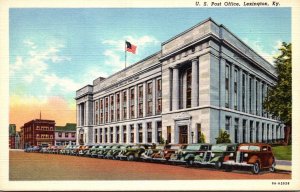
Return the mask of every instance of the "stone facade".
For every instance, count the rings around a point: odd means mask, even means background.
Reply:
[[[260,56],[222,25],[218,25],[210,18],[163,43],[161,51],[154,54],[106,78],[100,77],[93,81],[93,85],[87,85],[76,92],[77,114],[77,129],[78,143],[90,144],[97,143],[157,143],[164,139],[171,143],[196,143],[200,141],[201,134],[205,137],[205,141],[209,143],[215,143],[215,139],[223,129],[230,134],[231,141],[236,143],[247,142],[273,142],[284,137],[283,126],[277,118],[272,117],[263,110],[263,102],[268,90],[275,84],[277,79],[274,67]]]

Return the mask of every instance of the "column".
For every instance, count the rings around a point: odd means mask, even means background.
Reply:
[[[147,123],[145,120],[142,124],[142,132],[143,134],[142,143],[147,143]]]
[[[114,120],[116,123],[117,119],[117,102],[116,93],[114,93]]]
[[[193,60],[192,58],[192,88],[191,95],[192,93],[191,100],[191,106],[193,107],[197,107],[198,105],[198,97],[199,93],[198,82],[198,58],[194,58]]]
[[[127,126],[126,124],[126,128],[127,134],[126,133],[127,139],[126,138],[127,142],[128,143],[132,142],[130,140],[130,135],[131,131],[129,123]]]
[[[147,89],[147,85],[145,81],[143,84],[143,117],[146,117],[147,116],[146,111],[147,113],[146,109],[147,97],[146,98],[147,90],[146,92]]]
[[[129,95],[130,91],[129,93],[129,88],[126,89],[127,99],[126,105],[127,107],[127,119],[129,119],[130,115],[129,116],[130,110],[130,93]]]
[[[102,143],[105,143],[105,136],[106,132],[105,134],[105,128],[103,126],[102,131]]]
[[[77,127],[80,126],[80,105],[77,104],[76,107],[76,117]]]
[[[250,110],[249,102],[249,75],[247,72],[246,77],[246,81],[245,86],[246,84],[245,88],[246,102],[246,106],[245,104],[246,108],[246,113],[250,113],[250,112],[249,108]]]
[[[258,141],[256,142],[262,142],[262,138],[261,131],[262,133],[261,127],[261,123],[259,123],[257,128],[258,130]]]
[[[134,117],[137,118],[138,116],[138,86],[137,85],[133,88],[135,89],[134,94],[135,92],[134,101]]]
[[[256,78],[254,76],[253,79],[253,113],[251,114],[257,115],[256,108],[257,108],[256,103],[257,96],[256,89],[256,85],[258,82]]]
[[[242,86],[243,70],[241,69],[239,70],[239,74],[238,89],[238,110],[242,111],[242,90],[243,92],[242,87]]]
[[[124,138],[123,125],[119,125],[119,130],[120,138],[120,142],[121,144],[124,143]]]
[[[229,76],[230,80],[229,78],[230,83],[229,94],[230,101],[229,102],[229,107],[230,109],[234,109],[234,78],[235,72],[234,74],[235,66],[233,65],[234,64],[230,65],[230,74]]]
[[[111,114],[110,107],[111,109],[110,101],[111,99],[109,94],[108,97],[108,122],[111,122],[111,115],[110,112]]]
[[[152,123],[152,143],[157,143],[157,126],[156,121],[153,120]]]
[[[107,127],[107,143],[111,143],[110,140],[110,127]]]
[[[152,82],[152,115],[156,115],[156,79],[153,79]]]
[[[173,81],[172,86],[173,84],[172,93],[172,110],[175,111],[173,110],[178,110],[179,108],[179,69],[177,68],[173,68]]]
[[[117,130],[116,126],[113,126],[113,143],[117,143]]]

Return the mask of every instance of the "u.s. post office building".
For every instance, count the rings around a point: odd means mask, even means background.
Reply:
[[[275,84],[277,79],[274,67],[254,51],[224,26],[217,23],[210,18],[162,43],[160,51],[106,78],[100,77],[94,80],[92,85],[87,85],[76,91],[77,127],[77,144],[118,143],[159,143],[166,140],[170,143],[200,143],[201,133],[207,143],[215,143],[220,131],[223,130],[230,134],[230,138],[232,143],[257,142],[274,142],[284,137],[284,125],[276,118],[267,113],[262,106],[268,90]]]

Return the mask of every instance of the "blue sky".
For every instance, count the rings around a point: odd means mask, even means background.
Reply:
[[[126,39],[138,46],[138,52],[135,56],[128,52],[127,63],[132,64],[160,50],[162,42],[206,19],[211,16],[218,24],[223,24],[230,30],[268,60],[271,61],[276,52],[278,46],[282,41],[291,42],[291,8],[285,8],[177,8],[135,9],[137,8],[118,9],[28,9],[10,9],[10,93],[11,101],[24,100],[46,102],[49,97],[55,96],[64,99],[74,109],[74,96],[77,89],[89,83],[99,76],[107,76],[122,69],[124,65],[124,40]]]

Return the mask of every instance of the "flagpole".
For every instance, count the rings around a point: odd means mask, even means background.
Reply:
[[[127,54],[126,51],[127,53],[126,48],[126,40],[125,42],[125,51],[124,49],[125,53],[125,69],[126,67]]]

